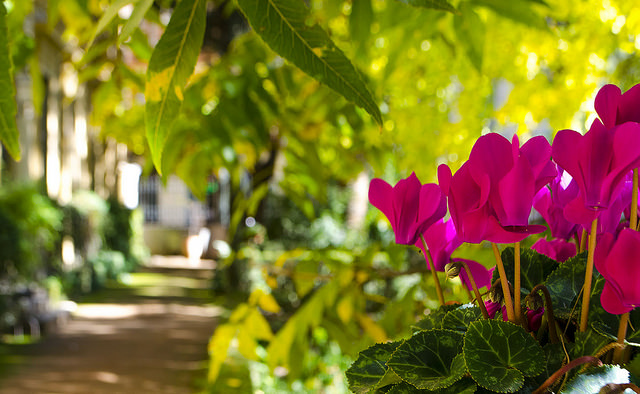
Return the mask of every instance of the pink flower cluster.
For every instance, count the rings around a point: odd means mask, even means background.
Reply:
[[[640,233],[628,228],[632,190],[631,171],[640,166],[640,83],[623,94],[615,85],[606,85],[597,93],[594,106],[599,117],[584,135],[572,130],[558,130],[552,145],[543,136],[533,137],[521,146],[517,135],[510,141],[499,134],[490,133],[480,137],[473,146],[469,158],[454,174],[446,164],[438,167],[438,184],[421,184],[414,173],[393,187],[380,179],[374,179],[370,184],[369,201],[387,216],[395,233],[397,243],[423,247],[421,235],[425,240],[437,270],[443,271],[452,254],[463,242],[476,243],[487,241],[498,243],[510,243],[522,241],[530,235],[550,230],[551,239],[541,238],[532,248],[559,261],[564,261],[576,254],[579,237],[583,230],[590,231],[590,224],[597,218],[598,249],[595,258],[596,269],[607,279],[601,302],[608,312],[618,314],[627,312],[640,304]],[[479,287],[489,286],[490,276],[483,265],[473,262],[469,265]],[[528,223],[532,208],[536,208],[548,226]],[[443,220],[448,210],[451,220]]]

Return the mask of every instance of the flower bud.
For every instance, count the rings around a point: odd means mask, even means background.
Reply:
[[[445,271],[447,278],[452,279],[458,277],[460,273],[463,268],[462,264],[458,262],[451,262],[445,265]]]

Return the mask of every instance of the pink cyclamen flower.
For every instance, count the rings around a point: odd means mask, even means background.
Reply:
[[[534,137],[520,148],[518,137],[514,136],[511,142],[499,134],[490,133],[479,138],[473,147],[468,160],[453,176],[448,166],[442,164],[438,170],[439,181],[448,198],[451,215],[460,236],[465,242],[478,243],[484,240],[499,243],[508,243],[521,241],[529,235],[545,231],[545,226],[529,225],[528,220],[536,192],[553,179],[557,173],[554,164],[550,161],[551,147],[544,137]]]
[[[585,206],[592,210],[600,210],[608,207],[621,190],[622,184],[625,177],[630,170],[640,165],[640,150],[636,148],[640,145],[640,123],[629,122],[607,129],[599,120],[595,120],[588,132],[584,135],[572,130],[562,130],[557,133],[552,146],[552,155],[557,164],[568,172],[577,183]]]
[[[640,83],[634,86],[622,95],[620,88],[611,84],[609,84],[602,87],[598,92],[595,99],[594,106],[597,113],[606,128],[611,128],[629,121],[634,122],[640,122]]]
[[[545,238],[541,238],[532,245],[531,248],[539,253],[559,262],[563,262],[577,255],[577,250],[576,245],[563,239],[546,240]]]
[[[439,186],[435,184],[421,184],[416,175],[412,173],[409,177],[400,181],[393,187],[381,179],[376,178],[371,181],[368,195],[370,203],[380,210],[389,220],[395,235],[395,240],[397,244],[411,245],[415,244],[419,237],[427,228],[446,215],[446,200]]]
[[[451,220],[445,221],[441,219],[429,227],[423,234],[436,271],[444,272],[446,264],[452,261],[451,254],[463,243],[457,236],[455,228]],[[472,260],[460,259],[453,259],[453,261],[463,261],[467,263],[476,284],[478,288],[486,287],[490,286],[492,273],[481,264]],[[466,271],[462,269],[459,275],[461,281],[469,290],[473,290],[468,278]],[[419,239],[414,245],[418,247],[426,254],[422,240]]]
[[[601,296],[601,304],[606,311],[613,314],[623,314],[629,312],[640,305],[640,232],[627,228],[621,231],[617,239],[611,233],[604,233],[598,239],[595,257],[595,265],[597,270],[606,280]]]
[[[568,240],[575,235],[579,227],[576,223],[569,221],[565,213],[565,207],[573,201],[578,196],[579,190],[577,185],[570,175],[561,168],[557,168],[558,174],[550,183],[548,187],[543,187],[538,191],[533,200],[533,206],[542,216],[549,226],[552,237]]]

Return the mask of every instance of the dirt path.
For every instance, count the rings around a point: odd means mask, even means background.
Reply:
[[[200,390],[206,378],[207,356],[207,344],[221,310],[206,303],[210,301],[208,290],[212,269],[203,262],[197,267],[189,267],[186,259],[153,257],[150,266],[130,276],[130,285],[112,287],[98,293],[79,305],[74,317],[60,328],[57,333],[46,336],[42,341],[30,345],[12,346],[11,351],[24,362],[9,368],[8,375],[0,380],[0,394],[27,393],[194,393]]]

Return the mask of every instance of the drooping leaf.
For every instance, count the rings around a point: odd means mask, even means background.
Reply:
[[[187,81],[194,69],[203,40],[206,21],[206,0],[183,0],[177,6],[166,29],[152,53],[147,72],[145,95],[146,100],[145,109],[145,116],[146,132],[153,161],[157,170],[161,171],[161,159],[163,150],[171,125],[179,113],[183,98],[183,92]]]
[[[134,6],[134,8],[129,18],[123,27],[118,36],[118,44],[120,45],[126,41],[131,35],[139,26],[146,13],[151,6],[155,0],[137,0]]]
[[[453,13],[457,12],[456,11],[455,7],[446,0],[396,0],[403,3],[417,7],[421,7],[434,9],[448,11]]]
[[[464,336],[458,332],[442,329],[435,329],[419,332],[401,344],[393,354],[387,364],[400,378],[418,388],[433,390],[448,387],[462,378],[466,371],[464,360],[461,354]]]
[[[468,3],[462,3],[459,8],[461,14],[454,17],[454,27],[458,41],[463,46],[468,57],[472,64],[478,71],[482,70],[485,37],[486,33],[486,29],[484,23],[478,15]]]
[[[20,160],[21,156],[19,138],[19,133],[16,123],[16,108],[15,91],[13,77],[13,68],[11,60],[7,24],[7,12],[4,3],[0,2],[0,91],[2,91],[0,98],[0,139],[11,156],[16,160]]]
[[[600,389],[607,384],[621,384],[630,383],[630,372],[616,365],[605,365],[595,368],[591,368],[575,377],[575,378],[568,382],[564,389],[560,392],[563,394],[574,394],[597,393],[601,392]]]
[[[454,330],[463,333],[465,333],[470,323],[482,319],[482,314],[479,307],[469,304],[461,306],[454,310],[447,313],[444,318],[442,324],[442,328]]]
[[[494,0],[473,0],[473,3],[489,8],[498,14],[504,17],[525,25],[539,29],[545,29],[547,26],[544,18],[536,11],[532,5],[535,2],[524,0],[512,0],[508,1]]]
[[[133,0],[116,0],[111,3],[101,16],[92,35],[90,39],[87,48],[91,47],[97,36],[111,23],[118,13],[123,6],[130,4]]]
[[[546,279],[559,265],[556,261],[531,249],[523,248],[521,251],[521,289],[528,293],[537,285],[543,283]],[[514,247],[507,247],[501,253],[506,275],[509,282],[514,283],[515,262]],[[495,269],[494,272],[492,282],[499,278],[499,273]]]
[[[576,304],[580,302],[578,298],[584,283],[584,278],[586,267],[586,253],[583,253],[570,259],[563,263],[547,277],[546,286],[549,291],[554,307],[554,313],[559,317],[564,318],[568,318],[573,311],[574,315],[578,310]]]
[[[381,383],[389,371],[389,369],[386,363],[401,342],[388,342],[374,345],[360,353],[357,359],[345,373],[348,380],[349,389],[355,393],[367,393],[376,389],[382,387]],[[386,385],[394,383],[390,380]],[[394,382],[399,382],[399,379]]]
[[[511,323],[497,320],[481,320],[470,324],[465,338],[464,349],[464,357],[471,377],[481,386],[499,392],[516,392],[524,385],[524,376],[536,376],[544,370],[546,364],[544,354],[538,343],[521,327]]]
[[[308,9],[302,0],[238,0],[238,4],[256,33],[277,53],[294,64],[309,75],[323,83],[367,111],[379,125],[383,124],[381,113],[372,94],[356,69],[345,55],[333,42],[325,31],[317,24],[313,23]]]

